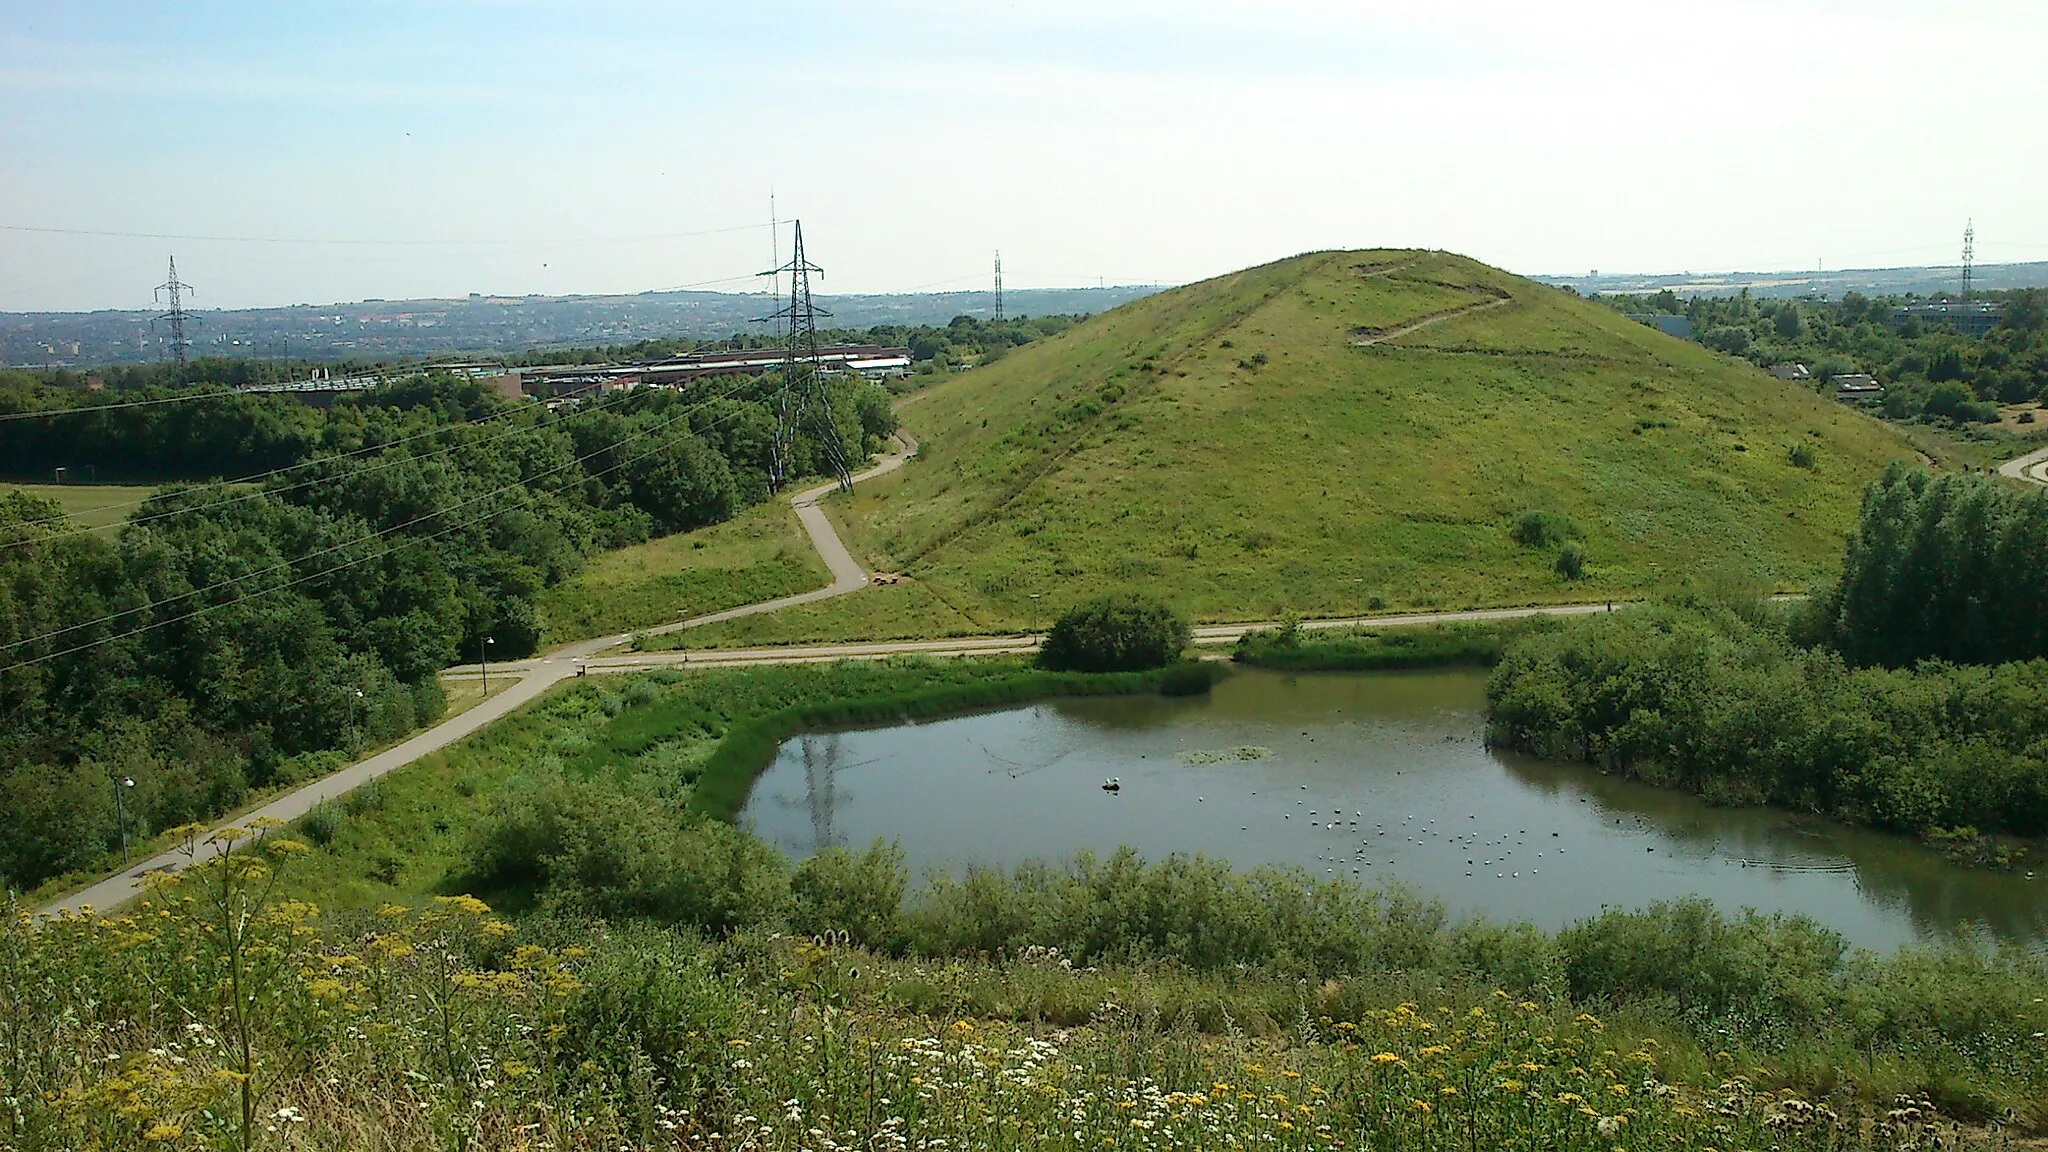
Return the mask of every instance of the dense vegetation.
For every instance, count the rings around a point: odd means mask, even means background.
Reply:
[[[1488,684],[1494,739],[1534,755],[1584,761],[1655,784],[1684,788],[1728,804],[1770,803],[1912,834],[1960,827],[2038,836],[2048,831],[2048,661],[1977,667],[1931,662],[1909,669],[1856,668],[1831,649],[1795,645],[1781,620],[1697,601],[1646,607],[1580,621],[1511,646]]]
[[[1701,598],[1589,620],[1512,644],[1488,685],[1496,738],[1539,755],[1585,760],[1632,776],[1734,803],[1774,803],[1913,834],[1939,830],[2048,835],[2048,635],[2037,612],[2048,583],[2048,493],[2017,491],[1983,476],[1943,477],[1895,468],[1870,487],[1839,584],[1796,617],[1753,605],[1732,607]]]
[[[447,753],[385,779],[376,798],[304,828],[311,850],[277,846],[270,913],[242,917],[274,874],[208,872],[130,917],[0,933],[0,1088],[27,1102],[10,1136],[103,1146],[144,1139],[235,1148],[244,1114],[261,1144],[675,1147],[859,1145],[878,1132],[960,1148],[1225,1146],[1419,1148],[1899,1147],[1929,1138],[1936,1115],[2038,1129],[2048,1073],[2038,1041],[2048,977],[2037,957],[1950,952],[1848,953],[1837,936],[1800,919],[1719,916],[1699,901],[1605,914],[1558,932],[1450,918],[1434,903],[1275,869],[1240,871],[1197,857],[1147,863],[1127,854],[934,880],[917,890],[891,847],[829,851],[793,867],[743,832],[690,811],[721,737],[763,716],[836,701],[998,684],[1026,674],[1016,663],[766,668],[578,682]],[[490,876],[490,903],[536,909],[504,923],[459,891]],[[343,907],[323,916],[297,897],[317,891]],[[651,881],[679,898],[639,905]],[[223,990],[237,968],[250,999]]]
[[[1668,290],[1652,295],[1602,298],[1622,311],[1682,314],[1692,319],[1696,338],[1709,347],[1765,365],[1803,362],[1814,373],[1816,387],[1829,390],[1828,377],[1841,373],[1866,372],[1887,386],[1881,409],[1891,418],[1921,417],[1953,423],[1997,421],[1997,405],[2039,400],[2048,394],[2048,296],[2038,289],[1973,294],[1971,302],[2000,308],[1995,325],[1981,335],[1959,332],[1954,324],[1926,321],[1905,310],[1919,298],[1867,297],[1852,290],[1837,301],[1807,299],[1757,300],[1746,292],[1732,297],[1699,296],[1684,300]]]
[[[1982,476],[1934,476],[1924,471],[1893,467],[1867,491],[1859,526],[1848,542],[1842,578],[1821,602],[1816,624],[1823,638],[1853,662],[1899,666],[1934,658],[1972,665],[2048,657],[2048,620],[2039,609],[2048,601],[2048,500],[2040,490],[2020,490]]]
[[[101,410],[123,396],[35,388],[0,391],[0,413],[52,412],[0,422],[0,459],[28,468],[94,462],[108,472],[199,482],[159,490],[114,537],[75,531],[55,504],[18,492],[0,495],[0,879],[22,886],[100,864],[119,841],[115,787],[132,837],[231,808],[250,789],[286,784],[333,766],[334,750],[380,741],[439,715],[437,671],[476,654],[487,637],[497,659],[529,653],[542,637],[535,599],[598,551],[725,519],[765,494],[765,459],[772,418],[765,385],[742,382],[729,398],[699,402],[664,393],[631,394],[560,414],[497,399],[471,382],[430,375],[321,411],[275,397],[228,395]],[[877,389],[850,383],[838,409],[849,455],[869,450],[893,425]],[[216,482],[283,468],[254,487]]]
[[[1053,623],[1037,656],[1041,666],[1055,671],[1122,672],[1159,668],[1178,660],[1190,641],[1189,623],[1157,598],[1129,592],[1098,597],[1067,610]]]
[[[1552,617],[1540,616],[1520,620],[1388,628],[1364,625],[1339,629],[1304,629],[1298,619],[1287,618],[1275,629],[1254,630],[1241,636],[1233,649],[1232,660],[1246,665],[1292,671],[1357,671],[1452,667],[1493,667],[1516,637],[1557,627]]]
[[[0,934],[0,1090],[15,1104],[0,1114],[0,1142],[11,1148],[692,1148],[1143,1149],[1235,1147],[1604,1152],[1719,1147],[1831,1150],[1960,1147],[1969,1135],[1940,1112],[2027,1129],[2039,1124],[2039,1061],[2024,1055],[2041,973],[2022,960],[1910,957],[1826,971],[1829,945],[1798,925],[1718,921],[1694,908],[1671,908],[1584,926],[1583,945],[1510,930],[1489,935],[1532,958],[1554,948],[1601,963],[1602,949],[1662,944],[1664,952],[1629,953],[1614,971],[1712,950],[1714,959],[1656,972],[1659,986],[1755,977],[1803,999],[1838,988],[1848,1010],[1772,1057],[1725,1033],[1702,1045],[1667,1001],[1646,990],[1595,1006],[1541,990],[1522,998],[1486,982],[1483,967],[1384,968],[1449,944],[1424,910],[1360,899],[1376,919],[1345,934],[1386,939],[1369,975],[1307,983],[1259,966],[1217,975],[1168,966],[1082,965],[1053,947],[925,964],[850,944],[836,931],[805,939],[754,928],[708,940],[687,931],[546,917],[511,923],[469,896],[323,921],[310,903],[266,899],[272,869],[290,869],[295,843],[276,841],[271,859],[215,869],[125,917],[30,928],[10,915]],[[1263,909],[1185,905],[1196,890],[1158,894],[1200,922]],[[1274,876],[1263,882],[1300,904],[1300,887]],[[1833,1060],[1856,1073],[1826,1081]],[[1484,929],[1460,943],[1485,948]]]

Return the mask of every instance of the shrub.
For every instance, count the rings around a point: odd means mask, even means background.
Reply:
[[[1558,575],[1568,581],[1576,581],[1582,577],[1585,564],[1583,552],[1576,543],[1567,543],[1559,552],[1554,566]]]
[[[1569,518],[1536,510],[1527,510],[1519,515],[1509,533],[1516,543],[1529,548],[1545,548],[1577,537],[1581,534],[1576,524]]]
[[[1222,673],[1221,666],[1203,661],[1190,660],[1171,666],[1161,675],[1159,690],[1162,695],[1172,697],[1184,697],[1208,694]]]
[[[1188,623],[1157,599],[1134,592],[1100,597],[1069,610],[1054,623],[1039,654],[1039,665],[1050,670],[1093,672],[1136,671],[1163,667],[1177,659],[1192,637]]]
[[[324,847],[330,844],[339,832],[343,822],[343,815],[335,805],[323,802],[301,817],[297,824],[297,831],[304,839],[315,846]]]
[[[787,898],[787,867],[772,847],[724,823],[675,813],[662,802],[576,781],[549,784],[510,801],[472,853],[473,880],[489,889],[529,888],[548,904],[606,917],[641,917],[718,932],[780,918]]]
[[[1818,462],[1817,455],[1811,446],[1804,444],[1793,444],[1788,451],[1788,462],[1796,467],[1808,470],[1816,470]]]
[[[827,847],[802,863],[792,876],[792,928],[812,936],[836,930],[848,933],[856,945],[898,954],[906,943],[900,909],[909,878],[903,851],[895,843],[877,840],[858,855],[840,846]]]

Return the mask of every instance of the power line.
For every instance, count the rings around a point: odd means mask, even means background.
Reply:
[[[228,396],[241,395],[241,391],[225,386],[197,384],[189,392],[171,396],[109,404],[86,404],[63,408],[5,413],[0,413],[0,422],[47,418],[77,413],[110,411]]]
[[[0,231],[40,234],[200,242],[298,245],[420,247],[503,246],[632,243],[734,233],[770,227],[761,223],[692,231],[611,237],[425,240],[403,239],[278,237],[155,233],[0,224]]]
[[[411,435],[330,455],[309,458],[277,469],[223,481],[224,485],[252,484],[316,465],[338,462],[373,453],[381,454],[398,446],[466,427],[473,427],[532,409],[513,404],[474,420],[441,425]],[[107,528],[141,524],[197,511],[212,511],[243,501],[293,491],[322,482],[317,478],[277,488],[262,488],[202,505],[191,505],[127,519],[116,525],[91,526],[0,542],[0,551],[101,531]],[[458,443],[425,454],[412,454],[361,470],[369,472],[456,451],[466,445]],[[69,514],[10,523],[8,527],[34,527],[71,521]],[[153,492],[138,499],[98,506],[97,511],[136,507],[156,497]],[[561,399],[576,399],[604,384],[601,380],[565,394]],[[483,442],[487,443],[511,434],[517,428],[507,428]],[[604,409],[594,408],[581,411],[599,411]]]
[[[198,617],[210,611],[239,604],[390,555],[404,546],[429,541],[492,519],[506,509],[497,509],[478,517],[391,545],[373,554],[349,560],[317,572],[303,574],[283,583],[244,594],[220,604],[205,605],[174,617],[154,621],[115,635],[102,638],[0,667],[0,675],[138,635],[155,629]],[[593,477],[603,475],[652,454],[658,447],[587,474]],[[519,485],[508,486],[498,491],[525,486],[526,480]],[[154,607],[169,601],[161,601],[148,607]]]
[[[743,378],[731,389],[713,398],[684,406],[681,411],[657,424],[636,431],[618,441],[512,484],[502,486],[448,507],[421,514],[399,524],[375,531],[371,538],[383,538],[429,519],[451,512],[585,463],[631,441],[664,429],[705,405],[726,399],[750,382]],[[0,652],[46,641],[87,628],[218,590],[241,581],[290,569],[293,565],[359,544],[359,539],[339,543],[260,570],[225,579],[154,602],[63,627],[50,632],[0,645]],[[610,466],[590,475],[601,475],[631,460]],[[21,664],[0,669],[3,673]],[[636,460],[647,454],[630,458]]]

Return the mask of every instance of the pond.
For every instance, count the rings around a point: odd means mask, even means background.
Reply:
[[[1908,840],[1775,810],[1714,808],[1691,796],[1486,748],[1483,738],[1484,673],[1464,671],[1297,675],[1239,670],[1206,697],[1171,699],[1156,696],[1068,699],[923,723],[801,736],[783,745],[741,814],[742,823],[795,859],[832,844],[862,847],[878,838],[898,841],[914,870],[1053,860],[1130,845],[1149,858],[1198,852],[1244,865],[1285,864],[1370,885],[1404,884],[1452,909],[1555,928],[1613,906],[1630,908],[1698,893],[1723,908],[1805,913],[1870,949],[1965,936],[2041,946],[2048,937],[2048,881],[1962,868]]]

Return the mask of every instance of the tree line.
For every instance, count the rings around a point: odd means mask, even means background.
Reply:
[[[1832,374],[1869,373],[1887,388],[1880,408],[1889,419],[1925,419],[1960,424],[1997,421],[1997,406],[2042,399],[2048,392],[2048,296],[2037,288],[1972,294],[1969,302],[1996,305],[1998,322],[1981,335],[1962,332],[1952,323],[1930,322],[1905,310],[1909,305],[1929,302],[1912,296],[1869,297],[1851,290],[1838,301],[1811,299],[1758,300],[1745,291],[1730,297],[1696,296],[1682,299],[1668,289],[1652,294],[1597,298],[1621,311],[1686,315],[1693,323],[1696,339],[1709,347],[1766,366],[1788,362],[1806,363],[1823,390]]]
[[[320,411],[274,397],[229,394],[160,405],[0,421],[0,457],[10,461],[93,460],[107,473],[182,481],[156,491],[114,535],[76,532],[55,502],[16,490],[0,495],[0,882],[21,887],[102,864],[119,843],[115,788],[133,836],[230,809],[251,789],[292,782],[334,767],[342,750],[376,742],[435,719],[443,706],[437,671],[475,656],[487,637],[494,658],[526,655],[541,639],[535,595],[573,574],[589,554],[726,519],[769,494],[765,479],[775,421],[773,379],[738,383],[729,397],[705,402],[657,391],[624,394],[561,412],[497,398],[472,382],[434,373]],[[866,382],[834,382],[834,424],[850,459],[874,449],[894,427],[884,394]],[[0,412],[45,409],[50,396],[0,389]],[[817,471],[824,447],[810,434],[794,446],[799,471]],[[253,486],[219,480],[289,467]]]
[[[1693,596],[1525,637],[1510,646],[1487,686],[1494,738],[1537,755],[1586,761],[1657,784],[1685,788],[1723,802],[1775,804],[1912,834],[1937,830],[2048,835],[2048,631],[2036,610],[2048,591],[2048,493],[2017,491],[1983,475],[1939,477],[1895,466],[1869,487],[1839,582],[1796,612]]]

